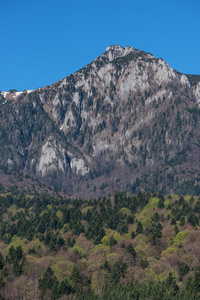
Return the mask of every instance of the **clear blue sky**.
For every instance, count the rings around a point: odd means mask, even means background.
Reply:
[[[183,73],[200,74],[200,0],[124,0],[104,0],[100,1],[88,0],[57,0],[53,1],[49,0],[0,0],[0,90],[6,91],[13,88],[21,91],[25,89],[33,89],[51,84],[61,79],[83,67],[105,51],[106,47],[113,44],[128,45],[151,53],[156,57],[162,57],[172,67]]]

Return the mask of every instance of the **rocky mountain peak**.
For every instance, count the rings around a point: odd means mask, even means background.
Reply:
[[[129,53],[133,53],[137,50],[134,47],[126,46],[126,48],[123,47],[119,45],[112,45],[106,48],[106,54],[108,55],[109,61],[111,61],[119,57],[122,57],[128,55]]]
[[[125,48],[119,45],[110,45],[106,51],[91,63],[75,73],[49,86],[37,90],[20,92],[14,91],[0,93],[0,165],[10,168],[18,168],[25,172],[32,173],[60,188],[81,192],[76,196],[81,196],[86,193],[92,197],[104,192],[112,192],[117,189],[128,189],[133,192],[140,188],[147,189],[159,188],[165,191],[169,191],[190,186],[189,180],[195,183],[195,189],[200,191],[200,162],[199,158],[200,136],[200,111],[198,106],[200,97],[200,76],[184,75],[174,70],[163,60],[143,51],[128,46]],[[12,99],[16,101],[7,101]]]

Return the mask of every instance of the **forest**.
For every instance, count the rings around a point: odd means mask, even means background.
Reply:
[[[0,194],[0,299],[88,299],[136,299],[141,300],[146,299],[200,299],[200,229],[199,225],[200,215],[200,196],[164,195],[160,192],[145,193],[140,191],[135,195],[119,191],[112,196],[88,200],[67,198],[59,195],[37,194],[28,194],[24,192],[15,191]]]

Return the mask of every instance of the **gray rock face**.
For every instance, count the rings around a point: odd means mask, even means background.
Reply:
[[[200,82],[197,82],[199,83],[195,86],[194,87],[193,89],[195,97],[199,106],[200,106]]]
[[[199,128],[200,82],[197,77],[182,74],[174,70],[164,61],[156,58],[151,54],[128,46],[124,48],[118,45],[114,45],[107,48],[104,53],[84,68],[52,85],[34,91],[14,92],[1,92],[1,98],[2,108],[14,102],[13,108],[20,116],[19,103],[28,103],[33,106],[33,110],[37,110],[39,106],[47,118],[54,122],[54,133],[44,133],[44,137],[39,143],[34,139],[32,129],[30,129],[32,137],[26,149],[28,154],[22,165],[27,170],[35,167],[35,172],[44,178],[53,172],[70,176],[90,178],[97,186],[99,178],[113,188],[123,188],[129,184],[137,189],[139,186],[148,189],[156,179],[156,172],[160,174],[158,181],[159,187],[167,190],[175,188],[169,178],[176,178],[176,185],[179,186],[189,179],[189,169],[197,185],[198,181],[197,176],[194,170],[200,171],[200,164],[198,160],[199,150]],[[6,160],[2,159],[3,164],[13,157],[4,156]],[[195,161],[189,159],[192,152]],[[29,158],[29,154],[34,152],[35,154]],[[39,112],[35,113],[36,120]],[[38,149],[33,151],[38,144]]]
[[[58,170],[64,172],[66,168],[67,164],[67,163],[65,155],[65,151],[62,147],[61,145],[57,144],[55,138],[50,136],[43,146],[42,145],[41,153],[37,167],[37,171],[41,173],[42,176],[45,176],[50,171]]]

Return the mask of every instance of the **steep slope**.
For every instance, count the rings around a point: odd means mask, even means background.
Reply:
[[[1,164],[19,168],[27,172],[31,172],[56,185],[59,183],[59,188],[71,189],[78,196],[88,195],[92,196],[112,192],[116,189],[128,189],[134,192],[138,187],[148,189],[160,188],[165,191],[190,192],[199,193],[200,171],[200,130],[199,126],[200,116],[200,83],[199,76],[181,74],[173,69],[161,59],[154,58],[152,54],[131,47],[111,46],[104,53],[90,64],[75,73],[52,85],[32,91],[1,93]]]

